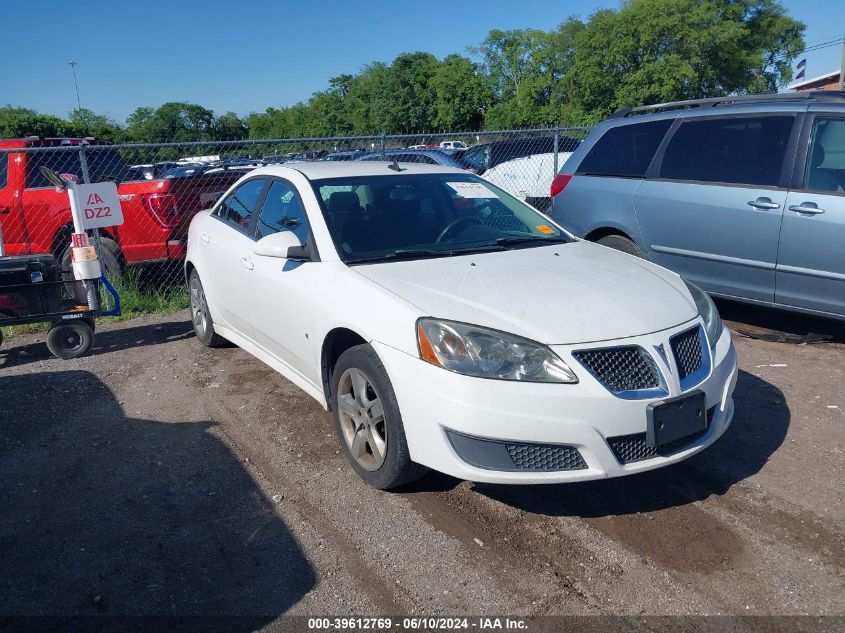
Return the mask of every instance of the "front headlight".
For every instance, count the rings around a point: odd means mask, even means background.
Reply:
[[[425,361],[457,373],[478,377],[531,382],[578,383],[577,377],[564,361],[545,346],[511,334],[459,322],[422,318],[417,323],[417,334],[420,357]]]
[[[685,280],[684,281],[692,296],[699,312],[705,324],[705,332],[709,343],[711,347],[715,346],[721,334],[723,327],[721,319],[717,309],[713,301],[705,292],[695,285]]]

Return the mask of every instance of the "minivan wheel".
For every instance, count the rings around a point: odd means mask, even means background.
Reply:
[[[608,235],[597,240],[598,244],[609,247],[634,256],[642,258],[643,256],[642,252],[636,244],[636,243],[626,237],[619,235]]]
[[[411,461],[400,412],[392,386],[384,366],[370,345],[358,345],[344,352],[338,360],[332,375],[332,392],[335,426],[342,448],[352,467],[362,479],[375,488],[383,490],[395,488],[415,480],[422,476],[427,469]]]

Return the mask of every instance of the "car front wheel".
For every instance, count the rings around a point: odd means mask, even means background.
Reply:
[[[370,345],[358,345],[347,350],[340,356],[334,370],[332,387],[334,416],[337,431],[343,450],[353,468],[363,480],[375,488],[384,490],[398,487],[421,477],[427,469],[411,461],[400,412],[392,386],[384,366]]]
[[[192,323],[197,339],[206,347],[218,347],[227,343],[224,338],[215,333],[213,321],[208,306],[202,283],[196,270],[191,270],[188,283]]]

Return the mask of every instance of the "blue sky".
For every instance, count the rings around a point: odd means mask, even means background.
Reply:
[[[171,100],[196,102],[221,113],[230,109],[242,115],[271,106],[289,105],[327,87],[329,76],[357,72],[370,61],[389,61],[403,51],[425,50],[441,57],[479,43],[490,29],[534,28],[551,29],[571,14],[586,17],[597,8],[618,8],[619,1],[506,0],[405,2],[401,0],[311,0],[307,2],[238,0],[173,0],[162,2],[85,0],[74,4],[49,0],[41,2],[8,2],[4,8],[4,34],[0,41],[0,103],[31,107],[43,112],[64,115],[76,104],[69,59],[76,59],[81,105],[121,121],[139,105],[156,106]],[[807,24],[807,44],[845,34],[845,3],[840,0],[782,0],[792,15]],[[806,54],[808,78],[837,68],[842,53],[839,46]]]

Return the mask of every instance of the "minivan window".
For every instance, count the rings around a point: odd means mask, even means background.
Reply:
[[[624,125],[612,128],[605,132],[589,151],[576,170],[576,174],[583,175],[610,176],[643,178],[662,140],[672,123],[670,119]]]
[[[794,115],[778,115],[699,119],[683,121],[668,143],[662,162],[659,176],[664,179],[766,186],[776,186],[779,180],[786,147],[795,119]]]
[[[839,118],[816,118],[813,127],[804,180],[804,188],[810,190],[832,192],[845,192],[845,119]]]

